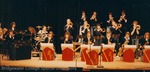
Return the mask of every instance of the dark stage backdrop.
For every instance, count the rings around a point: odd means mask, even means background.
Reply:
[[[75,27],[77,27],[79,20],[81,16],[81,11],[84,10],[86,11],[88,17],[91,17],[93,11],[96,11],[98,14],[98,18],[99,22],[101,21],[105,24],[108,18],[108,12],[112,12],[116,20],[118,20],[120,16],[122,10],[125,10],[127,14],[128,22],[129,26],[133,20],[138,20],[140,25],[141,25],[143,32],[148,31],[150,31],[150,0],[0,0],[0,22],[1,22],[3,27],[9,27],[11,22],[14,21],[17,23],[17,28],[21,30],[23,30],[27,29],[28,26],[34,26],[34,27],[38,25],[48,25],[53,27],[52,30],[54,31],[55,35],[56,45],[56,49],[57,53],[61,53],[60,42],[60,36],[63,36],[63,27],[66,23],[66,19],[69,18],[73,21]],[[78,33],[73,34],[76,36],[77,34]]]

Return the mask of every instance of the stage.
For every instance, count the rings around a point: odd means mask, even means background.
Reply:
[[[1,65],[1,70],[6,70],[10,68],[11,67],[20,67],[25,69],[23,70],[45,70],[45,69],[49,70],[53,70],[53,69],[57,70],[59,69],[64,70],[68,70],[78,68],[82,68],[82,71],[99,70],[136,70],[145,71],[150,70],[150,63],[147,63],[141,62],[140,57],[139,59],[135,59],[135,62],[124,62],[120,60],[120,57],[115,57],[113,62],[103,62],[102,60],[102,66],[103,64],[104,68],[97,68],[97,66],[92,66],[94,67],[88,66],[87,66],[85,62],[81,61],[81,58],[79,57],[78,56],[77,60],[71,61],[62,61],[61,58],[61,54],[57,54],[57,58],[55,60],[51,61],[39,60],[39,57],[31,57],[31,59],[23,60],[17,60],[11,61],[6,58],[8,57],[4,57],[2,60],[2,55],[0,55],[1,60],[0,67]]]

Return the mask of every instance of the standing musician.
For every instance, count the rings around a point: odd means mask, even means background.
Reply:
[[[107,20],[108,25],[107,26],[107,31],[109,31],[111,27],[113,20],[114,22],[114,17],[113,17],[111,12],[109,12],[109,20]]]
[[[147,31],[144,35],[144,36],[145,37],[140,40],[140,44],[143,46],[144,45],[150,45],[150,33],[148,32]]]
[[[87,16],[86,18],[86,13],[83,9],[82,14],[80,24],[80,25],[84,23],[84,21],[86,21]]]
[[[93,32],[95,25],[96,27],[97,21],[97,14],[94,10],[93,14],[90,19],[91,28],[91,32],[92,36],[93,34],[94,30]]]
[[[134,45],[138,45],[139,41],[140,31],[141,27],[138,23],[138,21],[133,21],[133,27],[131,28],[131,32],[132,44]]]
[[[14,55],[13,56],[14,52],[14,47],[12,45],[14,41],[15,38],[13,37],[15,36],[14,32],[10,30],[8,33],[10,33],[6,36],[6,40],[4,41],[6,41],[6,45],[9,53],[9,58],[10,60],[14,60],[15,57],[13,57]]]
[[[120,36],[122,33],[121,29],[120,31],[121,26],[118,25],[120,24],[118,24],[114,21],[112,21],[112,26],[110,30],[112,31],[113,38],[115,39],[116,44],[115,49],[117,54],[119,47],[119,42]]]
[[[126,36],[124,34],[126,33],[128,29],[126,29],[130,26],[127,26],[127,23],[126,14],[124,10],[123,9],[120,17],[118,21],[118,23],[122,25],[122,28],[121,29],[123,33],[122,36],[122,37]]]
[[[69,32],[65,32],[63,40],[64,45],[65,44],[71,44],[73,40],[73,38],[70,34]]]
[[[17,32],[16,25],[16,23],[14,22],[11,23],[11,28],[8,30],[12,30],[15,34]]]
[[[94,31],[94,36],[99,36],[103,35],[103,37],[106,30],[103,28],[102,29],[100,24],[98,24],[97,23],[96,28]]]
[[[69,32],[72,36],[73,32],[73,24],[71,20],[72,19],[67,19],[67,23],[64,28],[64,31],[67,32]]]
[[[88,31],[90,31],[90,23],[89,25],[87,21],[84,21],[83,27],[82,25],[80,28],[80,34],[78,35],[86,36]]]
[[[94,26],[97,24],[97,14],[94,10],[93,14],[90,19],[90,23],[93,27]]]
[[[84,37],[83,42],[85,44],[90,44],[94,43],[94,38],[92,36],[90,31],[88,31],[86,37]]]
[[[127,24],[126,14],[124,10],[123,10],[121,14],[120,19],[117,21],[123,25],[123,27],[127,27],[126,22]]]

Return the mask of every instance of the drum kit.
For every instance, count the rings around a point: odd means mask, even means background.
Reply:
[[[46,27],[46,31],[44,31],[42,30],[42,26],[36,26],[36,29],[37,27],[39,34],[38,32],[34,39],[36,42],[35,41],[35,46],[33,47],[33,51],[39,51],[40,49],[40,43],[44,42],[45,39],[48,35],[48,31],[53,27],[48,26]],[[40,31],[42,32],[39,32]]]

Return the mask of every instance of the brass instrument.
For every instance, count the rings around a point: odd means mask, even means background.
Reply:
[[[139,26],[138,24],[136,27],[137,30],[140,30],[141,28],[140,24]]]
[[[117,27],[120,28],[122,27],[122,24],[118,24]]]
[[[104,28],[102,28],[102,32],[106,32],[106,29]]]
[[[90,24],[86,24],[88,25],[85,27],[90,28]]]

